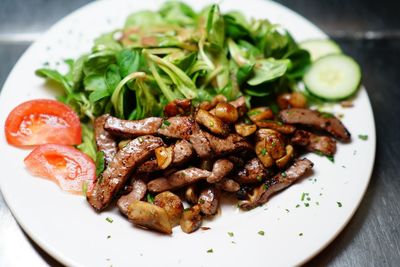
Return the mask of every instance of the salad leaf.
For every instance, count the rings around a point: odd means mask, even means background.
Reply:
[[[269,58],[267,59],[263,59],[257,60],[254,66],[254,76],[246,82],[252,86],[256,85],[273,80],[280,77],[284,75],[291,61],[287,59],[276,60],[273,58]]]
[[[78,148],[78,149],[89,156],[95,161],[96,161],[96,151],[96,147],[94,139],[94,133],[93,128],[89,124],[81,123],[82,131],[82,143],[76,147]]]

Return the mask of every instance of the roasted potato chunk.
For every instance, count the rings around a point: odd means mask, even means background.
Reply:
[[[188,209],[184,210],[184,211],[180,220],[180,225],[183,232],[187,233],[191,233],[199,229],[202,223],[201,209],[199,205],[194,205],[194,206]]]
[[[166,210],[156,205],[147,202],[135,200],[128,206],[128,211],[127,215],[130,220],[135,224],[143,227],[151,229],[167,234],[172,234],[172,229],[171,224]]]
[[[164,209],[168,215],[171,226],[173,227],[179,224],[180,219],[183,211],[183,205],[179,197],[176,195],[168,191],[163,192],[157,195],[156,196],[154,200],[154,204]]]

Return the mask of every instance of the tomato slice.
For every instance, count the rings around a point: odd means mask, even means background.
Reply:
[[[79,118],[75,112],[71,108],[64,104],[54,100],[38,99],[22,103],[12,110],[7,119],[5,125],[5,130],[6,138],[8,143],[17,146],[29,146],[52,143],[56,144],[73,145],[81,144],[81,128]]]
[[[24,162],[29,172],[34,175],[49,179],[57,183],[60,187],[62,189],[69,192],[79,194],[86,187],[88,193],[92,190],[96,176],[95,171],[95,164],[91,158],[74,147],[64,145],[50,144],[44,144],[36,147],[24,160]]]

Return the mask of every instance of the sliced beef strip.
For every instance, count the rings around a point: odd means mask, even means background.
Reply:
[[[233,163],[230,161],[226,159],[218,159],[218,160],[214,162],[211,175],[207,178],[207,182],[210,183],[215,183],[220,181],[230,173],[234,167]]]
[[[292,124],[298,124],[314,128],[318,130],[322,130],[327,132],[336,138],[340,140],[345,142],[350,141],[351,135],[347,129],[344,126],[339,119],[330,115],[326,115],[317,111],[307,109],[293,108],[289,109],[280,111],[279,116],[281,120],[285,123]]]
[[[198,203],[200,206],[202,213],[206,215],[214,215],[218,210],[220,199],[221,194],[219,189],[215,186],[209,185],[201,191],[198,199]]]
[[[206,158],[210,158],[212,154],[212,149],[209,141],[206,136],[204,131],[200,129],[199,125],[196,123],[193,128],[193,130],[192,134],[189,139],[190,143],[192,144],[194,149],[199,157],[203,159]]]
[[[127,215],[128,210],[128,206],[135,200],[141,200],[145,197],[147,189],[147,186],[145,182],[141,179],[135,179],[134,177],[134,180],[132,184],[132,191],[129,193],[120,197],[117,202],[117,205],[119,209],[123,214]]]
[[[155,117],[151,117],[140,120],[125,120],[110,116],[106,120],[104,128],[113,135],[114,135],[126,138],[133,138],[144,135],[152,135],[156,134],[158,129],[161,127],[163,120],[162,118]]]
[[[225,178],[221,180],[223,181],[218,182],[217,185],[219,188],[225,191],[230,192],[237,192],[240,188],[240,184],[233,180],[234,179]]]
[[[206,132],[204,132],[205,135],[208,140],[213,151],[215,156],[220,157],[218,156],[223,156],[229,154],[235,153],[244,150],[251,150],[253,149],[250,143],[246,141],[243,137],[237,134],[230,134],[225,138],[220,138],[212,135]]]
[[[285,171],[277,174],[273,177],[265,182],[261,185],[253,190],[253,194],[246,200],[240,202],[239,205],[242,209],[248,210],[254,208],[267,202],[270,196],[284,189],[292,184],[301,178],[311,170],[313,166],[313,164],[310,160],[306,159],[298,159]]]
[[[192,158],[193,154],[194,154],[192,145],[187,141],[185,140],[178,140],[174,146],[173,144],[173,157],[172,162],[170,166],[173,167],[181,165],[185,163]],[[162,170],[158,165],[157,161],[156,159],[152,159],[145,162],[140,166],[138,167],[137,172],[138,173],[148,173]]]
[[[292,135],[291,141],[293,144],[298,145],[304,147],[308,151],[314,152],[321,153],[325,155],[330,156],[334,155],[336,151],[336,142],[332,137],[326,136],[317,135],[313,133],[303,130],[297,130],[293,136]]]
[[[109,132],[104,129],[104,126],[106,121],[110,116],[109,114],[105,114],[101,116],[96,118],[94,122],[94,129],[95,137],[97,148],[97,150],[103,152],[104,154],[105,166],[109,165],[108,164],[114,157],[117,152],[117,143],[113,137]]]
[[[176,99],[172,101],[165,106],[164,111],[165,116],[170,117],[176,116],[178,115],[182,115],[190,111],[191,107],[191,100],[189,99]]]
[[[258,127],[262,128],[266,128],[274,130],[279,132],[283,134],[291,134],[296,130],[295,126],[286,124],[284,124],[278,121],[266,120],[262,120],[260,121],[256,121],[255,123]]]
[[[90,204],[98,211],[103,210],[111,201],[113,197],[125,184],[134,169],[150,157],[156,148],[164,145],[164,144],[161,138],[148,135],[139,137],[129,142],[125,147],[118,151],[114,158],[109,164],[96,184],[94,188],[87,198]]]
[[[191,167],[186,169],[178,171],[165,178],[164,177],[155,179],[151,181],[147,184],[148,190],[151,192],[156,192],[156,193],[170,190],[174,190],[185,186],[206,178],[211,174],[211,172],[193,167]]]
[[[264,167],[261,161],[256,157],[248,161],[242,169],[240,169],[234,179],[241,184],[245,184],[256,183],[261,181],[270,176],[270,171]]]
[[[175,117],[172,117],[167,119],[158,130],[158,134],[168,137],[173,138],[189,140],[192,134],[194,125],[195,124],[194,120],[190,117],[186,116],[180,116]]]

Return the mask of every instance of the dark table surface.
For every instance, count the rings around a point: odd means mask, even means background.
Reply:
[[[361,64],[363,72],[363,82],[369,94],[374,111],[378,136],[376,161],[368,190],[358,210],[344,231],[321,253],[309,262],[306,266],[400,266],[400,163],[400,103],[400,87],[397,81],[400,75],[400,20],[399,15],[400,1],[324,0],[300,0],[294,1],[284,0],[278,1],[304,16],[318,26],[339,43],[345,52],[353,57]],[[16,61],[34,40],[54,23],[67,14],[90,1],[84,0],[0,0],[0,89]],[[0,266],[56,266],[60,265],[32,242],[16,223],[0,194]]]

